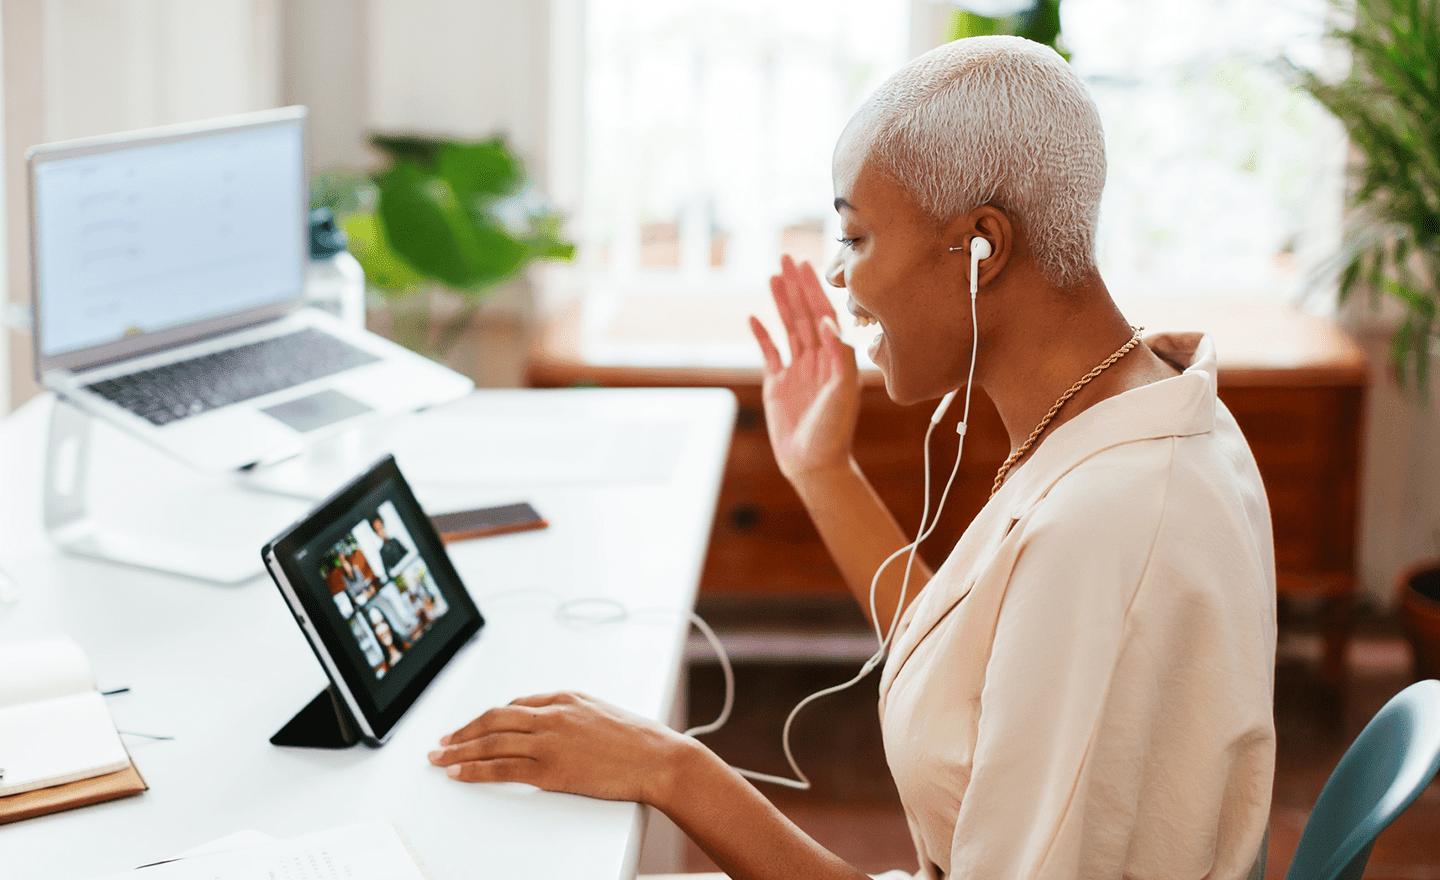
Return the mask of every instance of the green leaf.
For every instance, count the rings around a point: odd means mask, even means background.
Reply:
[[[1038,0],[1034,7],[1022,17],[1020,27],[1015,31],[1017,35],[1041,44],[1054,47],[1068,62],[1069,54],[1060,48],[1059,42],[1061,25],[1059,10],[1060,0]]]
[[[480,143],[453,143],[444,145],[437,155],[437,173],[446,180],[467,209],[481,210],[488,201],[518,192],[524,182],[524,173],[519,161],[505,146],[499,138]]]
[[[372,145],[387,154],[392,164],[407,163],[431,170],[437,166],[439,154],[448,141],[441,138],[419,135],[399,135],[371,134],[370,141]]]
[[[366,212],[348,215],[340,222],[348,238],[348,248],[360,263],[365,274],[367,284],[391,295],[399,294],[413,290],[424,282],[425,278],[396,254],[385,239],[383,228],[375,214]]]
[[[499,225],[476,226],[476,239],[480,249],[473,279],[469,284],[459,285],[477,292],[486,290],[515,276],[531,256],[531,250],[525,241],[513,238]]]
[[[427,173],[420,166],[402,161],[380,177],[377,211],[390,244],[403,259],[418,270],[456,288],[465,288],[477,283],[482,255],[482,245],[473,223],[448,183]]]
[[[543,239],[531,239],[529,243],[531,253],[540,258],[568,261],[573,259],[577,248],[573,243],[549,238]]]
[[[956,10],[951,19],[949,37],[948,41],[952,41],[975,36],[986,36],[996,34],[999,28],[1000,18],[986,16],[964,10]]]
[[[1360,273],[1361,266],[1359,257],[1346,264],[1341,276],[1339,288],[1339,298],[1341,303],[1345,302],[1353,290]]]
[[[1059,12],[1060,0],[1037,0],[1030,9],[1022,13],[997,17],[988,16],[962,9],[955,11],[951,17],[946,41],[952,41],[969,37],[1002,34],[1016,35],[1052,47],[1066,60],[1070,60],[1070,55],[1062,46],[1060,31],[1061,25]]]

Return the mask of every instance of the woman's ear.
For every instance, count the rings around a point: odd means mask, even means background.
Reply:
[[[964,258],[963,272],[968,286],[972,256],[978,256],[978,287],[983,288],[995,281],[1004,270],[1014,249],[1014,229],[1006,213],[992,205],[987,204],[976,208],[951,222],[946,230],[945,240],[953,253]],[[973,253],[971,241],[975,238],[983,238],[990,248],[986,255],[983,249],[978,253]]]

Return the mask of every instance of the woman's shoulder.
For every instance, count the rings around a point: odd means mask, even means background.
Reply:
[[[1218,419],[1214,430],[1194,435],[1141,439],[1105,448],[1077,463],[1052,482],[1043,493],[1021,504],[1011,514],[1011,519],[1037,536],[1062,532],[1077,542],[1104,546],[1118,542],[1128,546],[1163,540],[1182,541],[1197,534],[1215,536],[1220,540],[1268,541],[1270,525],[1263,484],[1244,440],[1227,413]]]

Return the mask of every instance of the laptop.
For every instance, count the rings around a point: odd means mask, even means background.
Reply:
[[[104,418],[206,471],[246,468],[294,455],[315,438],[364,419],[410,411],[463,396],[474,388],[471,380],[376,335],[343,323],[325,311],[301,307],[309,239],[305,107],[290,107],[196,123],[38,146],[28,152],[35,367],[39,382],[93,415]]]

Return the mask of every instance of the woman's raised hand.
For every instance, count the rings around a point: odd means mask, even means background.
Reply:
[[[752,316],[749,323],[765,358],[763,397],[769,438],[780,470],[793,484],[808,475],[838,467],[848,467],[858,411],[858,375],[853,348],[842,341],[833,308],[822,291],[818,277],[809,263],[797,265],[787,256],[782,259],[782,273],[771,278],[771,291],[786,331],[791,355],[789,365],[784,364],[773,340],[760,322]]]

